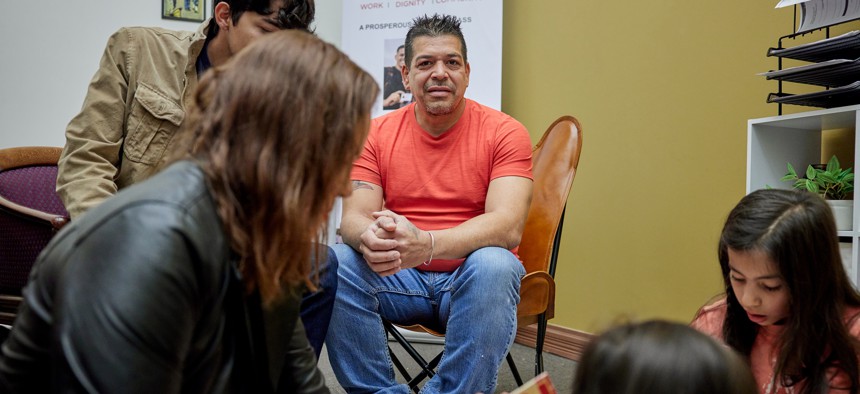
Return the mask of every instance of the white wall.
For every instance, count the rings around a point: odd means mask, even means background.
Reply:
[[[180,30],[196,30],[197,23],[161,19],[161,0],[109,0],[69,1],[49,0],[44,2],[16,1],[4,2],[7,16],[0,25],[0,98],[0,148],[41,145],[64,146],[64,127],[80,109],[88,84],[96,69],[108,37],[121,26],[157,26]],[[317,0],[316,32],[320,37],[336,45],[340,43],[341,0]]]
[[[343,0],[316,0],[316,13],[315,32],[321,38],[339,47],[341,43],[342,21],[342,8]]]

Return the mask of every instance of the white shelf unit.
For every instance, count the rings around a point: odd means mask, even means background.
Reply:
[[[804,171],[808,165],[822,162],[821,154],[822,134],[824,130],[841,129],[855,129],[854,146],[854,157],[849,159],[855,163],[860,163],[860,155],[857,130],[860,129],[860,105],[849,106],[757,119],[748,120],[747,163],[747,193],[767,187],[786,189],[791,189],[790,183],[779,181],[787,172],[786,164],[790,162],[797,171]],[[854,193],[853,205],[852,231],[838,231],[843,262],[849,275],[856,288],[860,282],[858,266],[858,253],[860,253],[860,231],[858,231],[859,193]],[[840,158],[845,163],[847,158]]]

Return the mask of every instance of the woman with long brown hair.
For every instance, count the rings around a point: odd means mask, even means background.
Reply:
[[[63,229],[46,249],[35,266],[12,332],[0,351],[0,386],[11,392],[208,392],[328,392],[298,318],[299,293],[312,270],[310,256],[320,254],[314,245],[336,196],[349,194],[349,168],[360,151],[368,130],[370,109],[379,91],[374,80],[334,47],[307,33],[282,30],[257,40],[222,67],[211,69],[202,79],[179,146],[178,160],[150,180],[127,189]]]

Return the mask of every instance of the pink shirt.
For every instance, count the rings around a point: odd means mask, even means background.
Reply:
[[[438,230],[451,228],[484,213],[486,196],[490,180],[505,176],[518,176],[532,179],[532,151],[530,137],[524,126],[510,116],[467,99],[465,111],[456,124],[439,137],[433,137],[419,126],[415,117],[413,104],[373,120],[365,148],[353,167],[351,179],[369,182],[382,187],[385,208],[406,217],[418,228],[424,230]],[[429,265],[419,265],[418,269],[433,271],[454,271],[463,260],[435,260]]]
[[[774,378],[774,369],[779,349],[777,342],[784,326],[761,326],[751,349],[750,358],[751,369],[761,394],[790,394],[799,392],[803,385],[803,381],[790,388],[782,387],[780,379]],[[723,343],[722,330],[727,308],[725,297],[701,309],[691,324],[692,327],[718,340]],[[849,328],[850,334],[860,339],[860,308],[851,307],[846,310],[844,320]],[[848,390],[836,389],[840,387],[849,387],[848,378],[842,373],[831,374],[830,380],[832,389],[828,393],[848,393]]]

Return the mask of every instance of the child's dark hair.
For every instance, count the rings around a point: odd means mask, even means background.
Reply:
[[[686,325],[665,321],[654,320],[645,322],[621,325],[607,331],[590,343],[578,364],[572,394],[630,394],[639,393],[662,394],[757,394],[758,390],[748,366],[738,355],[706,335]]]
[[[764,252],[777,266],[789,294],[789,312],[782,335],[776,342],[781,344],[773,373],[784,387],[790,387],[803,381],[803,393],[824,393],[830,391],[828,369],[836,368],[846,374],[851,385],[849,392],[858,394],[858,342],[849,332],[843,320],[846,306],[860,306],[860,297],[848,279],[840,257],[837,234],[831,209],[820,196],[804,191],[767,189],[756,191],[744,197],[728,216],[720,238],[718,254],[725,285],[727,309],[723,332],[725,342],[748,358],[760,326],[749,320],[731,287],[728,250]]]

